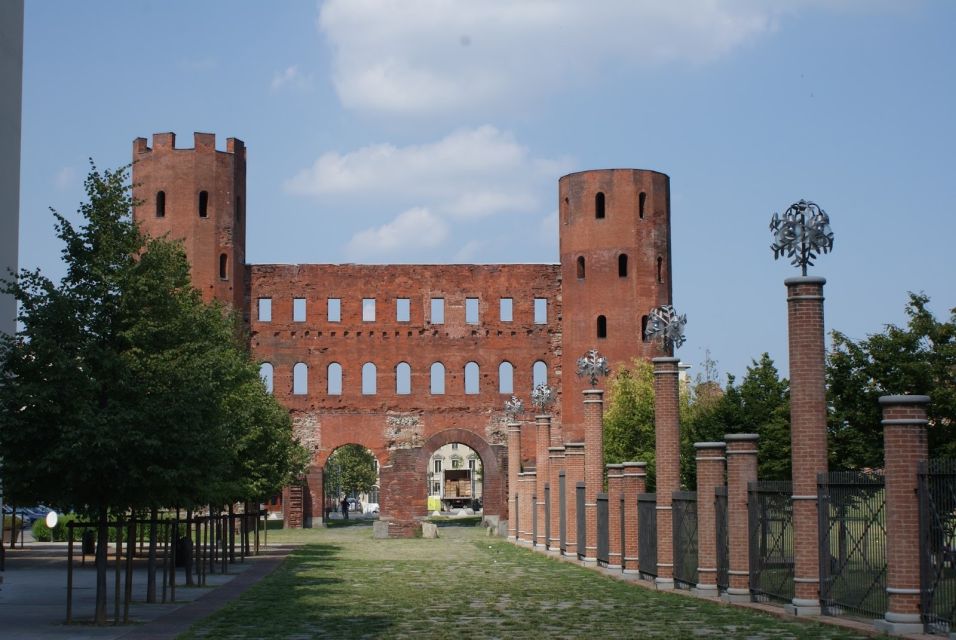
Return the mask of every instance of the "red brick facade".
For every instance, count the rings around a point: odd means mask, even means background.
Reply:
[[[679,417],[678,358],[668,357],[653,358],[655,382],[655,428],[657,536],[657,583],[659,588],[668,589],[674,586],[673,577],[674,563],[672,493],[680,489],[680,434]]]
[[[749,538],[748,487],[749,483],[757,480],[757,444],[758,436],[754,434],[729,434],[724,437],[726,442],[727,488],[727,527],[729,566],[728,575],[729,587],[724,595],[726,600],[749,602],[751,597],[749,587],[750,568],[749,563]]]
[[[695,442],[697,481],[697,524],[698,546],[698,582],[696,590],[700,596],[718,597],[717,574],[717,550],[715,493],[717,488],[725,486],[726,462],[725,452],[726,444],[722,442]]]
[[[585,561],[590,562],[597,562],[597,497],[604,489],[603,411],[603,391],[595,389],[584,390],[585,480],[585,516],[586,536]]]

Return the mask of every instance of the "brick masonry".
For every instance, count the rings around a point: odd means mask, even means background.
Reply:
[[[560,552],[560,475],[565,469],[565,448],[561,446],[553,446],[548,448],[550,483],[550,537],[548,543],[549,552]]]
[[[566,443],[565,447],[566,493],[566,545],[564,555],[572,557],[577,557],[578,534],[576,525],[577,519],[576,487],[579,482],[584,482],[585,466],[585,443],[578,443]]]
[[[729,434],[725,436],[726,445],[727,485],[727,511],[729,551],[729,562],[728,575],[729,587],[724,597],[731,601],[750,601],[749,580],[749,535],[748,488],[749,483],[757,480],[757,446],[758,436],[754,434]]]
[[[698,545],[698,583],[696,590],[698,594],[710,597],[717,597],[717,551],[715,493],[716,489],[725,485],[726,463],[726,443],[722,442],[695,442],[697,481],[697,523]]]
[[[589,562],[597,562],[597,494],[603,492],[604,484],[603,416],[603,390],[589,389],[583,392],[584,397],[585,443],[584,455],[585,459],[585,515],[586,537],[585,559]]]
[[[607,464],[608,502],[608,569],[622,569],[622,548],[623,544],[621,526],[623,509],[624,469],[624,464]]]
[[[537,415],[535,419],[536,441],[536,470],[535,503],[537,527],[535,533],[535,545],[544,547],[548,545],[545,522],[547,517],[545,505],[545,486],[549,484],[550,472],[550,461],[549,454],[551,417],[547,415]]]
[[[655,392],[655,428],[657,536],[658,543],[657,548],[658,574],[656,582],[661,589],[673,588],[673,573],[674,563],[673,534],[672,493],[680,489],[680,431],[679,418],[678,357],[658,357],[653,359]]]
[[[625,531],[623,566],[624,573],[639,573],[639,555],[638,496],[646,491],[646,462],[624,462],[623,467],[623,483],[624,505],[623,515]]]

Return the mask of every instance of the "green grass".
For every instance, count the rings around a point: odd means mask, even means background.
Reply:
[[[276,571],[223,610],[192,628],[183,638],[540,638],[711,638],[719,640],[734,638],[822,638],[845,639],[862,637],[834,627],[779,618],[691,598],[651,591],[487,537],[481,528],[444,528],[438,540],[373,540],[370,528],[353,527],[283,532],[286,542],[308,542]]]

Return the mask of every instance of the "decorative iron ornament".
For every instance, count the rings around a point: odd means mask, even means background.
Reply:
[[[596,349],[592,348],[582,357],[577,360],[577,375],[580,377],[586,377],[592,387],[596,386],[599,377],[607,376],[610,372],[606,358],[598,353]]]
[[[785,255],[790,261],[791,265],[802,269],[802,275],[807,276],[807,266],[813,266],[815,260],[820,253],[825,254],[832,250],[834,235],[829,224],[829,218],[825,211],[814,203],[802,199],[790,206],[781,217],[775,212],[770,223],[770,229],[774,235],[774,241],[771,245],[775,259]]]
[[[545,413],[554,403],[556,399],[556,392],[554,388],[546,384],[540,384],[534,387],[531,396],[531,401],[539,413]]]
[[[517,420],[517,416],[524,412],[523,402],[516,396],[512,395],[510,399],[504,403],[504,410],[509,419],[510,422],[514,422]]]
[[[648,315],[648,319],[645,331],[646,340],[658,340],[666,351],[669,345],[678,348],[685,342],[684,329],[687,322],[686,315],[678,315],[672,305],[662,305],[651,310]]]

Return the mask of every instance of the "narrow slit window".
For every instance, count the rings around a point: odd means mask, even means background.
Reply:
[[[376,366],[370,362],[366,362],[362,368],[362,395],[374,395],[377,393]]]
[[[628,258],[627,254],[620,254],[618,260],[618,273],[619,277],[624,278],[628,277]]]
[[[480,388],[479,382],[480,372],[479,365],[474,362],[469,362],[465,365],[464,372],[464,380],[465,394],[470,395],[475,395],[479,394]]]
[[[585,259],[582,255],[577,258],[577,279],[584,279],[586,271]]]
[[[341,299],[337,298],[327,298],[327,318],[328,322],[341,322]]]
[[[165,217],[165,213],[166,195],[164,191],[161,190],[156,193],[156,209],[155,214],[157,218]]]
[[[228,280],[228,257],[226,253],[221,253],[219,260],[219,278],[223,280]]]
[[[547,298],[534,298],[534,324],[547,324]]]
[[[605,207],[605,194],[602,192],[598,192],[595,197],[595,215],[596,219],[604,219],[606,214]]]
[[[208,217],[208,191],[201,191],[199,194],[199,199],[198,203],[199,211],[199,217],[204,218]]]
[[[343,374],[341,364],[333,362],[328,365],[327,370],[327,394],[331,396],[334,395],[342,395],[342,384]]]
[[[411,369],[409,364],[405,362],[400,362],[396,367],[396,395],[409,395],[411,392]]]
[[[647,342],[648,340],[646,333],[648,321],[648,315],[643,315],[641,319],[641,338],[642,342]]]
[[[274,376],[274,369],[272,363],[265,362],[260,365],[260,376],[268,394],[273,394]]]
[[[271,322],[272,316],[272,298],[258,298],[258,304],[257,319],[261,322]]]
[[[514,370],[513,366],[510,362],[504,361],[499,366],[499,393],[504,394],[512,394],[514,391],[514,386],[513,382]]]
[[[662,274],[662,269],[663,259],[659,256],[657,259],[657,283],[663,283]]]
[[[293,322],[306,322],[306,298],[293,298]]]
[[[445,393],[445,369],[443,364],[439,362],[436,362],[431,365],[430,372],[430,392],[434,395],[441,395]]]
[[[597,318],[597,338],[602,339],[607,338],[607,323],[605,315],[599,315]]]
[[[305,363],[299,362],[294,365],[293,370],[293,395],[306,395],[308,388],[308,368]]]
[[[410,322],[410,299],[406,298],[396,298],[396,322]]]
[[[543,361],[535,361],[532,368],[532,382],[533,388],[538,386],[547,384],[548,380],[548,371],[547,364]]]
[[[430,323],[434,325],[444,324],[444,298],[431,298],[430,309]]]
[[[466,298],[465,303],[465,320],[467,324],[479,324],[479,302],[478,298]]]
[[[500,322],[513,322],[513,298],[500,298]]]
[[[644,220],[645,214],[646,192],[640,192],[639,197],[639,218]]]

